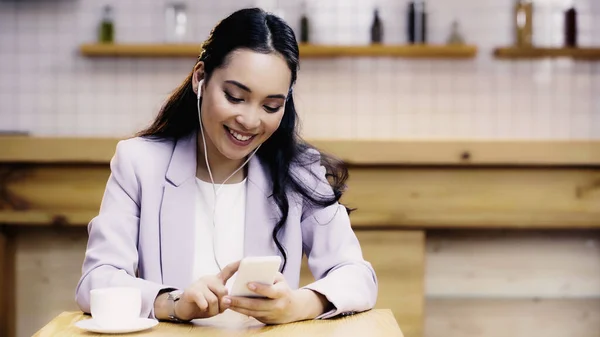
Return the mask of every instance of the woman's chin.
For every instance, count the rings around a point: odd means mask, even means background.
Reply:
[[[243,160],[247,158],[247,156],[251,154],[253,148],[243,149],[239,149],[234,148],[231,146],[227,146],[226,148],[222,149],[221,154],[225,157],[230,160]]]

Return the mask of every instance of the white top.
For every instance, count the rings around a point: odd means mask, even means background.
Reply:
[[[221,268],[232,262],[242,259],[244,251],[244,242],[247,180],[233,184],[215,185],[217,192],[214,227],[213,226],[213,207],[215,203],[213,184],[196,178],[197,191],[195,238],[195,253],[192,283],[201,277],[207,275],[214,275],[220,272],[219,267],[215,261],[215,253]],[[215,326],[231,327],[237,325],[244,326],[253,320],[249,317],[228,309],[222,313],[212,317],[196,320],[207,322]],[[225,283],[227,288],[231,290],[236,274]],[[213,236],[215,247],[213,252]]]
[[[221,268],[232,262],[243,259],[244,243],[246,200],[246,179],[239,183],[221,185],[216,183],[217,197],[214,225],[213,229],[213,207],[215,203],[213,184],[196,178],[197,192],[195,238],[195,248],[193,278],[192,283],[204,275],[214,275],[220,272],[219,268],[215,261],[215,254]],[[231,287],[232,277],[226,284]],[[213,252],[213,235],[215,247]]]

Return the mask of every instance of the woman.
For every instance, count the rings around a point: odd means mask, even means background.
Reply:
[[[99,214],[89,224],[89,240],[76,299],[82,311],[90,312],[90,289],[130,285],[142,290],[142,316],[177,322],[216,316],[227,310],[250,316],[266,324],[278,324],[310,319],[322,319],[373,308],[377,295],[377,279],[371,265],[363,259],[359,243],[351,228],[347,209],[338,203],[347,174],[342,167],[299,140],[296,130],[296,113],[292,96],[299,60],[298,46],[292,29],[281,19],[257,9],[244,9],[231,14],[213,29],[192,72],[166,103],[152,125],[134,138],[119,142],[111,164],[111,171]],[[227,285],[244,256],[278,255],[282,257],[281,272],[272,286],[247,285],[265,299],[228,296]],[[298,290],[303,252],[316,281]]]

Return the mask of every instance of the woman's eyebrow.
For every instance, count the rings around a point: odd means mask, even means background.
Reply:
[[[241,83],[233,80],[226,80],[225,83],[227,83],[232,84],[249,93],[252,93],[252,90],[248,87]],[[267,98],[278,98],[286,100],[285,99],[285,95],[281,94],[275,94],[267,96]]]
[[[226,80],[225,83],[227,83],[232,84],[249,93],[253,92],[251,90],[251,89],[244,85],[236,81],[232,80]]]

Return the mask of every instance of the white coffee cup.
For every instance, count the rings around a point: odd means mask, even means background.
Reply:
[[[141,292],[138,288],[120,287],[92,289],[90,293],[90,311],[95,323],[102,327],[108,328],[125,327],[135,323],[136,320],[140,318],[142,301],[141,296]]]

